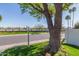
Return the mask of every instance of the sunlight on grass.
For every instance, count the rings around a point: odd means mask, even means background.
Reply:
[[[71,45],[63,45],[65,49],[68,53],[70,56],[79,56],[79,47]]]
[[[28,32],[24,31],[15,31],[11,32],[0,32],[0,35],[10,35],[21,34],[28,34]],[[29,34],[41,34],[44,33],[42,34],[47,33],[49,32],[29,32]]]
[[[27,45],[17,46],[6,50],[0,54],[2,56],[43,56],[44,54],[44,47],[49,43],[47,42],[41,42],[43,43],[38,43],[28,46]],[[68,45],[70,44],[65,44],[61,46],[65,49],[63,50],[68,54],[66,56],[79,56],[79,47],[78,46]],[[59,50],[55,56],[65,56],[65,55],[64,52],[60,51]]]

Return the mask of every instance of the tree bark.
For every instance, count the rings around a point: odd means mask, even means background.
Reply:
[[[54,23],[53,32],[51,36],[53,35],[52,39],[50,39],[50,44],[51,48],[50,52],[53,52],[53,55],[58,51],[61,45],[60,46],[61,35],[60,37],[61,33],[62,23],[62,3],[57,3],[53,4],[55,5],[56,12],[55,15],[55,19]]]
[[[49,44],[48,47],[46,47],[45,51],[49,53],[51,55],[53,55],[59,50],[60,46],[60,35],[61,31],[62,19],[62,4],[58,3],[55,4],[56,12],[55,17],[55,21],[53,26],[52,18],[50,14],[48,9],[48,5],[45,3],[43,3],[44,10],[44,14],[45,14],[48,26],[50,38],[49,40]]]

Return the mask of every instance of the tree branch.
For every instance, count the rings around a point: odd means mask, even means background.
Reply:
[[[39,9],[32,4],[30,3],[31,6],[35,9],[42,13],[43,13],[43,12],[42,8],[38,6],[40,9]]]
[[[43,3],[44,11],[44,15],[46,16],[48,25],[50,26],[48,26],[51,30],[53,28],[53,24],[51,14],[49,12],[48,8],[48,4],[47,3]]]

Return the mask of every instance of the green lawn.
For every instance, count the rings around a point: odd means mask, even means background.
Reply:
[[[68,55],[73,56],[79,56],[79,47],[77,46],[65,44],[66,45],[63,45],[66,51],[68,51]]]
[[[44,55],[44,49],[43,48],[49,43],[45,42],[41,42],[43,43],[37,43],[29,46],[25,45],[14,47],[6,50],[0,54],[2,56],[33,56]],[[67,55],[70,56],[79,56],[79,47],[78,47],[71,45],[65,44],[61,46],[64,47],[64,51],[66,51]],[[58,56],[64,56],[64,52],[60,52],[60,51],[55,55]]]
[[[8,32],[4,32],[6,31],[2,32],[0,30],[0,35],[10,35],[21,34],[25,34],[29,33],[25,31],[18,31]],[[31,34],[37,34],[46,33],[48,32],[29,32]]]

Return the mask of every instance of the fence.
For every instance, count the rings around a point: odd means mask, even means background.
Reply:
[[[65,32],[65,38],[67,43],[70,44],[79,46],[79,29],[67,29]]]

